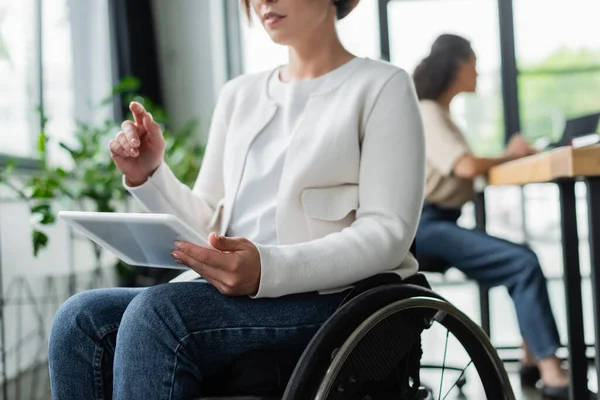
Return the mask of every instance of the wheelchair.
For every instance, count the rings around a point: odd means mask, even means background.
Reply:
[[[471,363],[478,373],[487,400],[511,400],[515,399],[506,370],[484,331],[468,317],[431,289],[424,275],[419,273],[405,280],[393,273],[384,273],[358,283],[340,307],[321,327],[304,350],[283,352],[274,350],[258,350],[247,354],[235,361],[224,371],[217,376],[209,378],[201,400],[433,400],[435,392],[422,384],[420,375],[422,354],[421,335],[437,323],[447,329],[446,347],[449,333],[453,334],[471,359]],[[436,399],[444,397],[440,387]],[[463,378],[462,373],[452,387]]]

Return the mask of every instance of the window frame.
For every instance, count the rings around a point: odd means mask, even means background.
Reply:
[[[240,17],[239,0],[224,0],[222,3],[224,19],[223,27],[226,51],[226,80],[230,80],[242,74],[243,72],[243,53],[240,23]]]

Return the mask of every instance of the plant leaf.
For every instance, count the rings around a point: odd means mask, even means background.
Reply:
[[[80,154],[79,152],[74,150],[65,143],[63,142],[59,142],[59,146],[69,152],[72,158],[77,159]]]
[[[68,175],[68,173],[63,169],[59,167],[60,168],[57,168],[55,172],[56,172],[57,176],[61,178],[66,178]]]
[[[49,211],[51,207],[50,206],[49,204],[43,203],[41,204],[39,204],[32,207],[31,210],[32,213],[44,213]]]
[[[126,76],[114,87],[112,93],[115,94],[119,94],[129,92],[134,92],[139,90],[140,84],[140,80],[132,76]]]
[[[48,212],[43,214],[43,216],[41,220],[40,219],[40,224],[45,225],[53,224],[56,220],[56,218],[50,211]]]
[[[42,232],[38,230],[33,230],[32,235],[33,247],[34,253],[34,255],[36,258],[40,250],[47,247],[48,243],[48,236]]]
[[[16,159],[12,158],[6,163],[4,170],[0,173],[0,180],[4,179],[14,172],[18,163]]]
[[[34,187],[32,193],[30,197],[34,199],[49,199],[53,197],[53,193],[47,187],[43,186],[39,187]]]
[[[45,153],[46,149],[47,138],[46,134],[42,131],[38,136],[37,149],[40,153]]]

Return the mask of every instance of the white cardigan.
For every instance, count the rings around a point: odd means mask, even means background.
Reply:
[[[341,290],[360,280],[389,270],[406,277],[416,273],[418,266],[409,249],[416,232],[423,202],[425,175],[425,154],[422,122],[412,80],[406,72],[388,63],[364,59],[345,71],[344,79],[326,83],[312,94],[289,145],[278,194],[277,232],[279,245],[256,245],[260,253],[261,271],[259,290],[255,297],[274,297],[310,291],[328,292]],[[164,162],[143,185],[128,189],[150,212],[174,214],[206,237],[212,230],[226,234],[232,208],[236,195],[250,144],[272,119],[277,107],[266,91],[270,71],[239,77],[227,83],[219,96],[212,120],[203,165],[193,189],[181,184]],[[188,271],[175,280],[199,278],[195,272]]]

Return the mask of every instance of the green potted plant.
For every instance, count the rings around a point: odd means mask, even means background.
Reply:
[[[29,205],[33,223],[32,236],[33,252],[36,257],[49,243],[49,237],[44,231],[44,227],[56,223],[56,203],[69,201],[70,207],[81,210],[104,212],[114,212],[125,205],[128,195],[122,184],[122,175],[111,160],[107,145],[108,140],[116,134],[120,128],[120,123],[109,119],[100,124],[92,125],[79,122],[74,133],[72,142],[60,141],[54,144],[46,131],[47,118],[41,111],[42,128],[37,141],[37,152],[39,160],[39,169],[30,175],[17,177],[18,166],[16,161],[11,161],[4,170],[0,172],[0,183],[7,187]],[[185,184],[192,185],[198,173],[204,153],[204,147],[198,139],[191,134],[197,128],[197,120],[190,121],[177,131],[171,131],[168,127],[168,120],[164,111],[148,99],[138,95],[139,81],[129,76],[113,88],[110,96],[97,107],[107,107],[111,105],[113,96],[122,96],[125,105],[132,100],[140,102],[152,113],[155,120],[163,126],[166,145],[165,158],[178,178]],[[48,160],[48,150],[53,144],[68,155],[70,167],[52,165]],[[116,267],[122,283],[130,285],[138,270],[118,260]],[[92,242],[99,267],[102,250],[99,246]],[[126,117],[131,120],[131,114]]]

